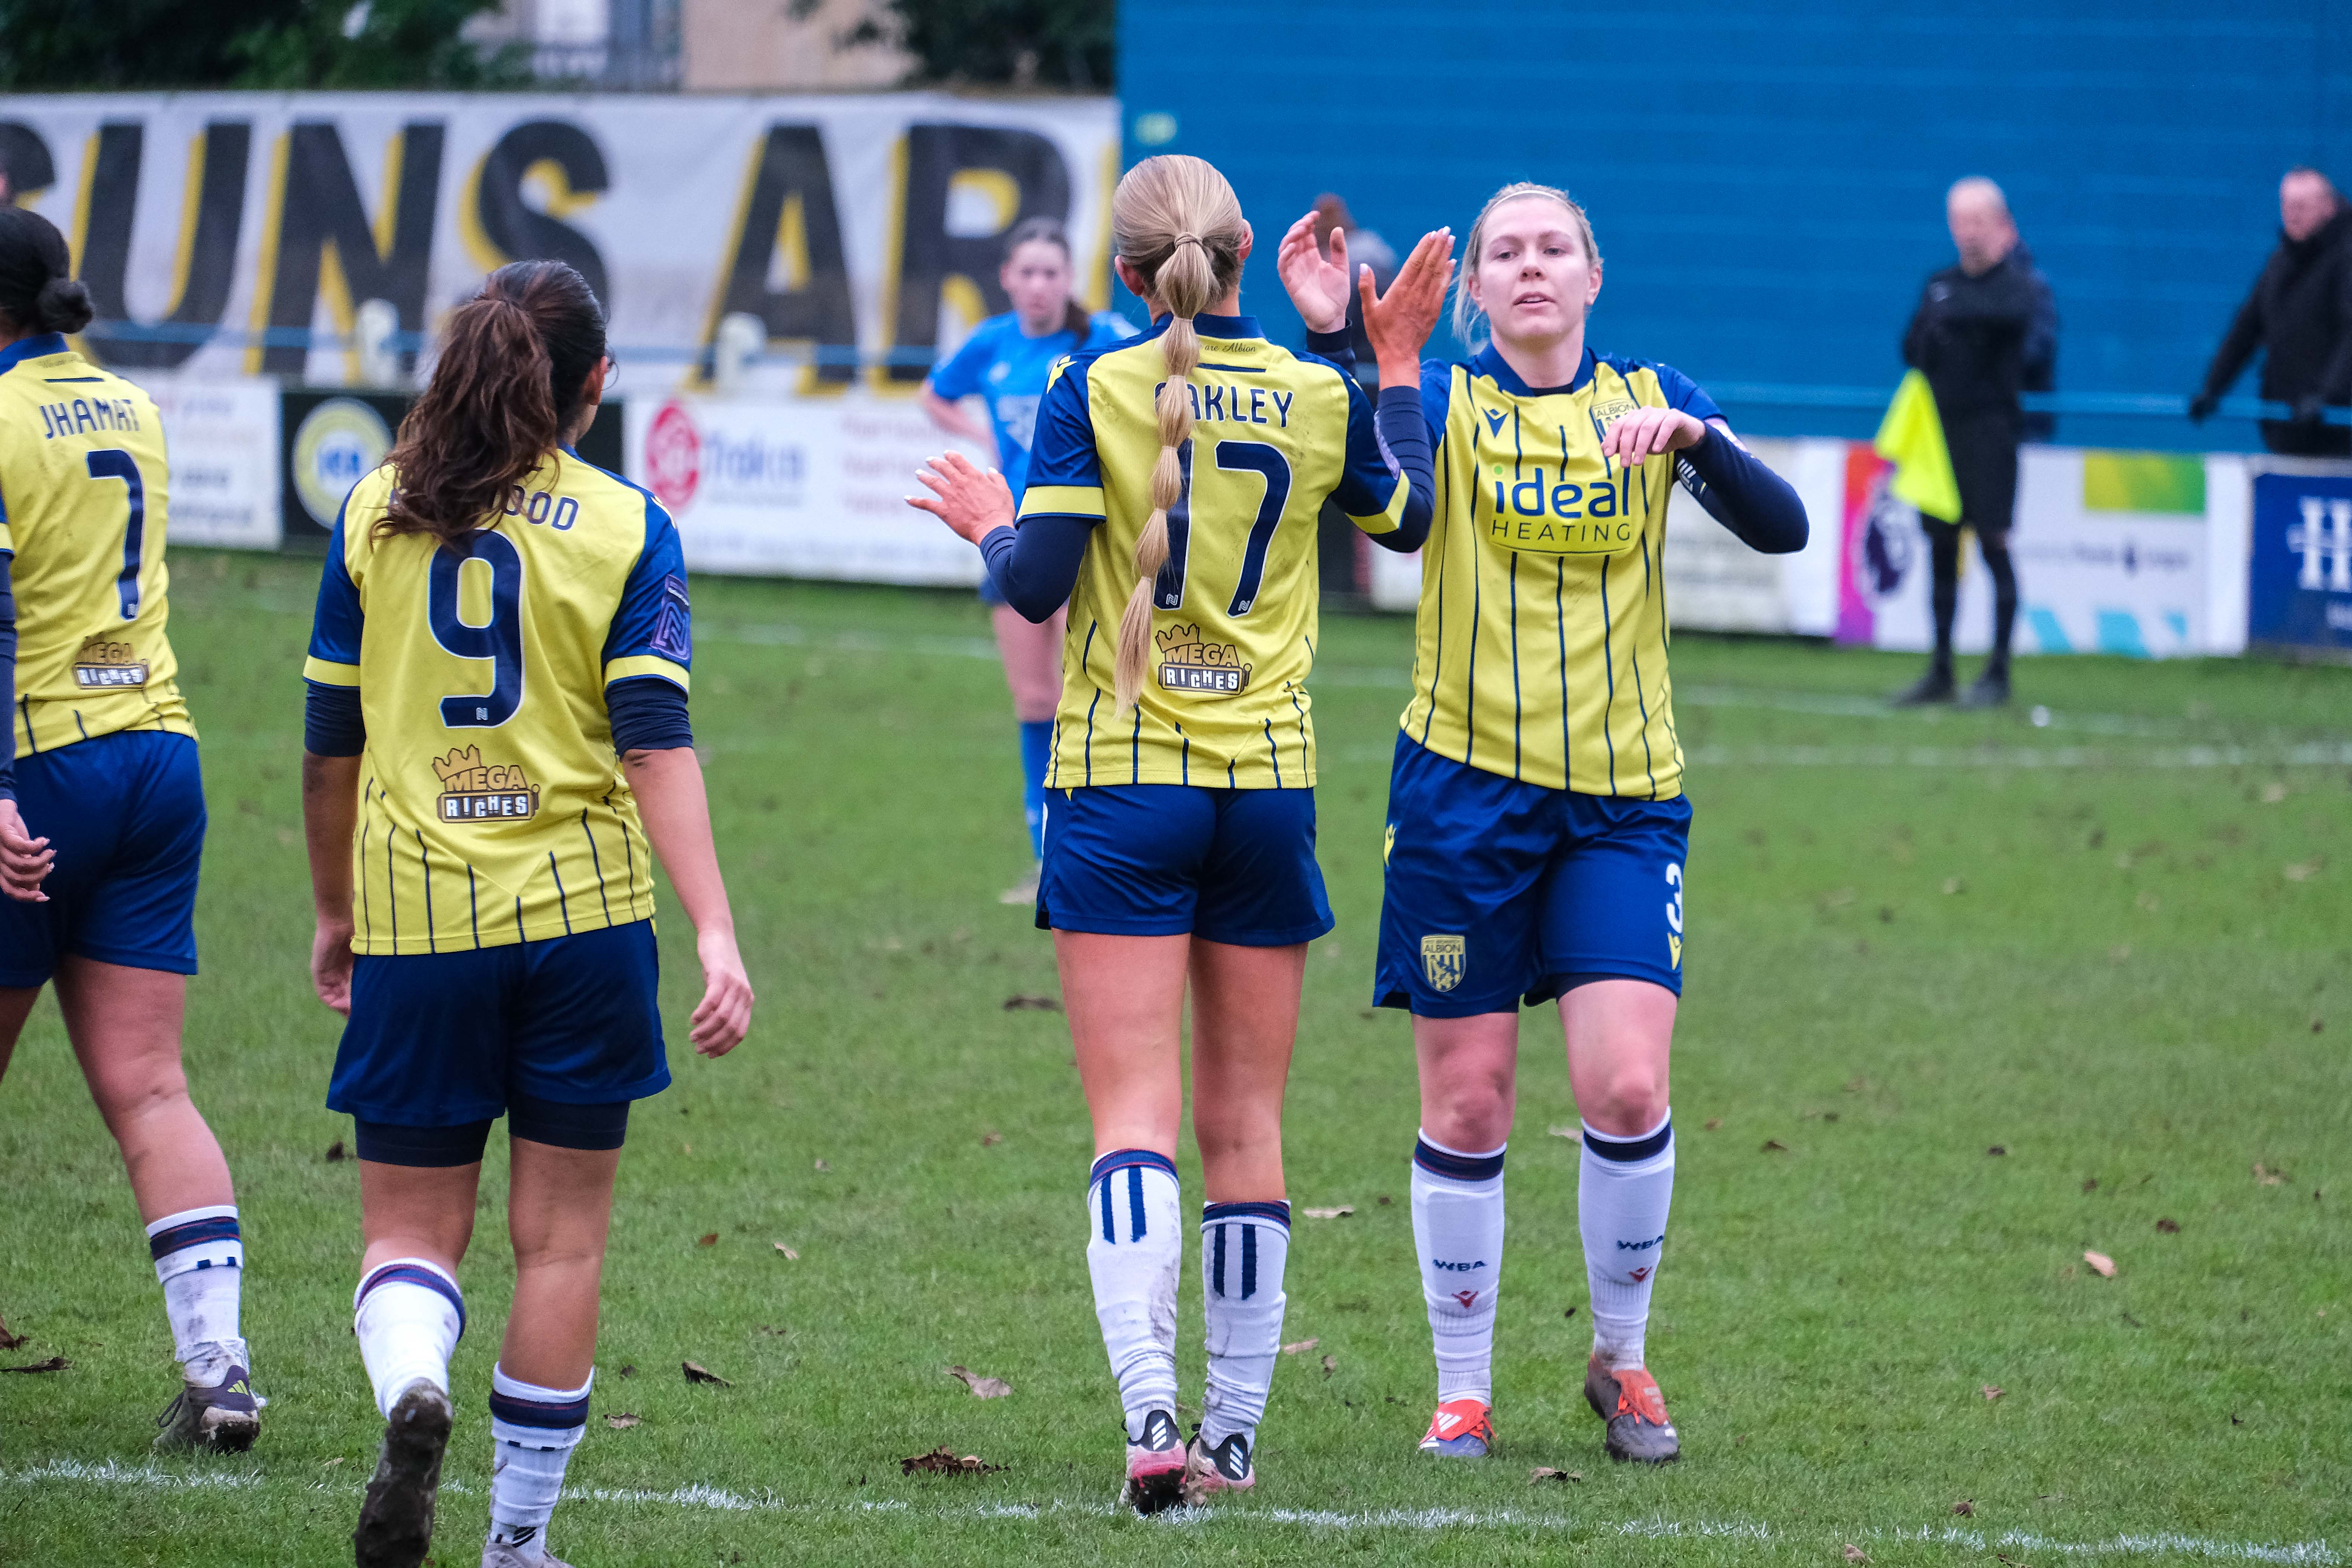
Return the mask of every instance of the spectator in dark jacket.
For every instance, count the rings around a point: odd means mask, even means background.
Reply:
[[[2263,398],[2290,405],[2294,412],[2290,421],[2263,421],[2261,431],[2271,452],[2319,458],[2352,456],[2352,427],[2323,424],[2321,407],[2352,403],[2352,216],[2330,182],[2315,169],[2297,168],[2285,174],[2281,184],[2282,237],[2211,362],[2201,390],[2190,402],[2189,416],[2199,423],[2210,416],[2258,348],[2266,355],[2260,384]]]
[[[1934,394],[1961,501],[1958,520],[1921,519],[1930,544],[1935,651],[1928,673],[1895,699],[1904,705],[1954,700],[1953,642],[1961,527],[1972,528],[1995,589],[1993,644],[1987,666],[1960,700],[1969,706],[1996,706],[2010,699],[2010,650],[2019,591],[2008,541],[2017,486],[2017,448],[2024,432],[2019,397],[2027,362],[2027,346],[2040,303],[2035,272],[2019,250],[2017,231],[2000,187],[1986,178],[1958,181],[1948,195],[1948,220],[1960,261],[1929,278],[1902,342],[1905,363],[1923,372]],[[2050,309],[2054,361],[2054,305]]]

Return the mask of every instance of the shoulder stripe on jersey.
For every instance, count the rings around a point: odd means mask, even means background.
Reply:
[[[639,655],[607,661],[604,667],[603,682],[607,688],[621,680],[646,676],[658,676],[690,692],[690,674],[685,668],[669,659],[656,655]]]
[[[309,681],[335,687],[356,688],[360,686],[360,667],[355,664],[338,663],[311,657],[306,658],[302,677]]]
[[[1371,535],[1394,531],[1401,527],[1402,514],[1409,498],[1411,482],[1400,474],[1386,505],[1379,511],[1363,515],[1349,514],[1350,521],[1362,531]]]
[[[1020,520],[1046,515],[1066,516],[1100,521],[1106,516],[1104,492],[1101,486],[1032,485],[1025,490],[1018,512]]]
[[[414,829],[417,843],[423,877],[424,900],[426,916],[426,932],[428,940],[428,952],[437,953],[437,943],[432,900],[430,866],[426,845],[420,829]]]

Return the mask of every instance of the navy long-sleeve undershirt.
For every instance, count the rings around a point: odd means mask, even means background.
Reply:
[[[16,705],[14,679],[17,641],[16,620],[10,574],[13,554],[0,550],[0,726],[5,726],[5,732],[0,732],[0,799],[16,799],[13,773],[15,711]]]
[[[1701,441],[1677,454],[1676,472],[1682,484],[1718,521],[1753,549],[1767,554],[1791,553],[1803,549],[1809,536],[1809,521],[1802,501],[1791,486],[1722,430],[1710,426]]]
[[[1033,624],[1043,624],[1069,600],[1096,521],[1049,513],[991,531],[979,544],[993,582],[1009,605]],[[1433,461],[1417,388],[1383,389],[1374,407],[1374,427],[1398,474],[1407,484],[1407,498],[1397,529],[1368,536],[1378,545],[1405,553],[1419,549],[1425,541],[1434,512]]]
[[[667,678],[648,675],[621,680],[607,688],[605,695],[614,749],[617,753],[690,747],[693,743],[686,692]],[[309,682],[305,713],[305,750],[318,756],[357,756],[365,749],[366,732],[359,688]]]

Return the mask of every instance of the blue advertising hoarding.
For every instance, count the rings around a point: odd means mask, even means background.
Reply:
[[[2321,474],[2261,473],[2254,479],[2248,610],[2248,639],[2253,643],[2352,652],[2352,474]]]

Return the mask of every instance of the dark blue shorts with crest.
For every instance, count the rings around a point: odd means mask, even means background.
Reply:
[[[1633,978],[1681,992],[1684,863],[1692,809],[1686,797],[1658,801],[1585,795],[1527,784],[1442,757],[1400,733],[1393,765],[1385,854],[1386,879],[1373,1002],[1430,1017],[1468,1016],[1541,1003],[1590,978]]]

